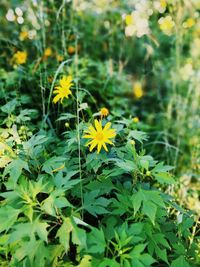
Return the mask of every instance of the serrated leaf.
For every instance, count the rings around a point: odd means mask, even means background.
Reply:
[[[157,207],[153,202],[149,201],[144,201],[143,203],[142,212],[149,217],[149,218],[153,224],[155,223],[155,219],[157,208]]]
[[[29,172],[30,172],[27,162],[23,161],[22,159],[18,158],[19,159],[15,159],[6,166],[4,171],[3,176],[4,178],[8,173],[10,177],[11,178],[14,184],[16,184],[19,178],[22,173],[23,168],[24,169]]]
[[[185,259],[183,255],[182,255],[177,258],[178,259],[173,260],[170,266],[171,267],[191,267]]]
[[[115,164],[117,165],[115,166],[119,166],[118,167],[126,172],[130,172],[134,171],[137,167],[135,163],[132,161],[128,160],[124,160],[122,161],[118,160]]]
[[[104,253],[106,246],[106,244],[103,230],[101,229],[93,228],[91,232],[88,234],[87,238],[88,250],[86,250],[90,253]]]
[[[131,197],[132,204],[134,209],[134,217],[140,208],[143,200],[143,195],[142,197],[141,191],[139,191]]]
[[[171,174],[170,174],[166,172],[162,172],[154,174],[155,178],[159,183],[164,184],[174,184],[175,182],[176,181],[172,178]]]
[[[0,208],[0,232],[4,231],[5,230],[9,230],[16,221],[21,210],[12,208],[11,206],[4,206]]]

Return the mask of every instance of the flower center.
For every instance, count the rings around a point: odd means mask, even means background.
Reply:
[[[102,132],[98,132],[100,133],[97,133],[96,138],[98,141],[102,141],[104,137],[103,133]]]

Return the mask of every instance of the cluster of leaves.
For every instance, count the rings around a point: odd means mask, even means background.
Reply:
[[[126,136],[127,142],[112,148],[109,154],[104,153],[98,154],[94,153],[88,154],[81,139],[81,145],[82,157],[80,170],[77,154],[77,131],[66,132],[66,141],[55,140],[52,133],[48,135],[40,132],[18,145],[19,152],[4,169],[1,180],[0,233],[0,255],[3,266],[22,266],[136,266],[153,266],[159,264],[166,266],[194,266],[197,260],[195,251],[197,248],[195,243],[189,243],[192,236],[190,229],[194,223],[191,215],[176,205],[173,199],[159,189],[161,185],[172,185],[175,181],[169,172],[172,168],[159,163],[141,149],[142,142],[146,137],[144,133],[136,130],[129,130],[122,125],[118,129],[118,139]],[[170,210],[178,209],[180,215],[178,220],[174,218]],[[80,130],[84,128],[84,123],[80,123]],[[130,141],[134,138],[137,144]]]

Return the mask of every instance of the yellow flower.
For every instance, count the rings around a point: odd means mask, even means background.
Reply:
[[[48,57],[52,55],[52,49],[49,47],[45,49],[44,54],[45,57]]]
[[[160,26],[160,28],[163,32],[164,33],[167,35],[171,35],[174,27],[175,25],[175,24],[171,16],[170,17],[169,15],[165,17],[161,17],[158,21],[158,22]]]
[[[65,58],[61,55],[59,54],[58,53],[56,57],[58,62],[64,61],[62,60]]]
[[[183,28],[190,28],[194,26],[195,24],[195,20],[192,18],[188,18],[183,24]]]
[[[65,75],[61,78],[63,79],[60,79],[59,83],[60,85],[55,87],[54,91],[53,92],[54,94],[58,94],[53,98],[53,103],[57,103],[60,99],[61,100],[61,104],[64,98],[68,98],[69,95],[73,93],[71,91],[70,89],[72,85],[73,87],[72,78],[73,80],[72,76],[65,76]]]
[[[102,129],[102,122],[97,120],[95,120],[95,126],[94,128],[91,124],[86,131],[83,131],[87,134],[82,137],[88,139],[93,139],[87,143],[87,146],[90,146],[89,151],[90,149],[90,153],[97,145],[97,153],[99,153],[102,147],[106,150],[104,151],[108,151],[106,144],[107,143],[113,145],[114,145],[112,141],[110,141],[110,139],[115,137],[116,135],[116,130],[114,129],[110,129],[111,125],[111,124],[109,121]]]
[[[74,54],[75,52],[75,47],[71,46],[69,46],[68,49],[68,53],[70,54]]]
[[[101,118],[105,117],[109,115],[109,110],[107,108],[103,107],[104,108],[101,108],[100,112]]]
[[[134,123],[138,123],[139,122],[139,118],[138,117],[134,117],[133,120]]]
[[[125,22],[127,26],[133,24],[134,22],[133,16],[129,14],[127,16],[126,14],[125,21]]]
[[[166,8],[167,4],[166,0],[160,0],[160,5],[164,10]]]
[[[13,58],[14,62],[19,65],[26,63],[27,57],[27,52],[25,51],[18,51],[14,54]]]
[[[135,146],[135,141],[134,140],[130,140],[130,144],[134,146]]]
[[[138,81],[134,83],[133,88],[133,92],[134,96],[138,99],[142,97],[144,94],[142,87],[142,86],[141,82]]]
[[[28,38],[28,31],[24,31],[26,30],[22,31],[21,30],[19,37],[20,40],[23,41]]]

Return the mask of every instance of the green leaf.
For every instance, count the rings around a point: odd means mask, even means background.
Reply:
[[[103,197],[100,197],[98,198],[100,190],[95,190],[84,194],[84,208],[90,213],[94,216],[97,216],[97,214],[104,214],[109,213],[106,208],[110,203],[112,201]]]
[[[171,267],[190,267],[190,266],[186,260],[185,259],[183,255],[179,256],[176,260],[173,260],[170,266]]]
[[[88,249],[87,251],[90,253],[104,253],[106,246],[106,244],[103,230],[101,229],[93,228],[91,232],[87,235],[87,239]]]
[[[14,159],[12,162],[7,165],[4,171],[3,176],[4,178],[8,173],[14,184],[16,184],[18,180],[18,179],[22,173],[23,168],[24,169],[29,172],[30,172],[27,162],[23,161],[22,159],[18,158],[19,159]]]
[[[153,224],[155,223],[155,219],[157,208],[157,207],[153,202],[149,201],[144,201],[143,203],[142,212],[149,217],[149,218]]]
[[[65,249],[65,251],[68,251],[69,247],[70,233],[72,234],[72,242],[75,244],[80,246],[80,248],[86,248],[86,235],[85,230],[78,228],[72,218],[64,218],[63,224],[61,226],[57,232],[56,237],[58,237],[60,242],[60,244],[62,244]]]
[[[155,251],[158,257],[168,264],[169,264],[167,254],[166,249],[162,249],[164,250],[160,249],[157,245]]]
[[[175,182],[176,181],[172,178],[171,174],[170,174],[166,172],[161,172],[157,173],[154,173],[154,175],[157,181],[162,184],[174,184]]]
[[[16,221],[21,210],[12,208],[11,206],[4,206],[0,208],[0,232],[4,231],[5,230],[9,230]]]
[[[132,266],[137,267],[144,267],[146,266],[142,264],[144,263],[140,263],[142,262],[140,261],[136,258],[134,256],[131,260]]]
[[[39,238],[47,243],[48,240],[47,239],[48,233],[47,228],[49,225],[45,222],[36,221],[34,224],[35,230],[37,233],[39,237]]]
[[[18,103],[16,99],[14,99],[10,101],[6,103],[6,104],[1,107],[1,110],[6,113],[9,114],[11,114],[15,109]]]
[[[84,256],[81,261],[79,265],[76,266],[80,267],[92,267],[91,260],[92,257],[89,255],[84,255]]]
[[[132,161],[128,160],[124,160],[122,161],[118,160],[115,164],[117,165],[115,166],[119,166],[118,167],[126,172],[130,172],[134,171],[137,167],[135,163]]]
[[[60,238],[59,239],[60,244],[62,244],[65,249],[66,253],[68,251],[69,247],[70,233],[73,229],[73,227],[69,218],[65,218],[65,221],[64,219],[63,223],[57,232],[56,237]]]
[[[143,194],[142,196],[141,191],[139,191],[131,197],[132,204],[134,209],[134,217],[140,208],[143,200]]]
[[[134,257],[139,258],[140,255],[144,250],[147,244],[139,244],[137,245],[136,245],[130,253],[131,256]]]
[[[128,136],[128,139],[134,139],[140,142],[141,143],[146,140],[147,140],[147,136],[145,132],[134,130],[130,131],[130,132]]]
[[[145,253],[141,255],[140,258],[139,258],[142,263],[146,266],[151,266],[151,264],[152,264],[157,261],[149,254]]]
[[[52,157],[43,164],[42,171],[44,171],[52,176],[54,176],[54,171],[57,170],[58,170],[64,166],[64,162],[66,161],[66,158],[62,157]]]

